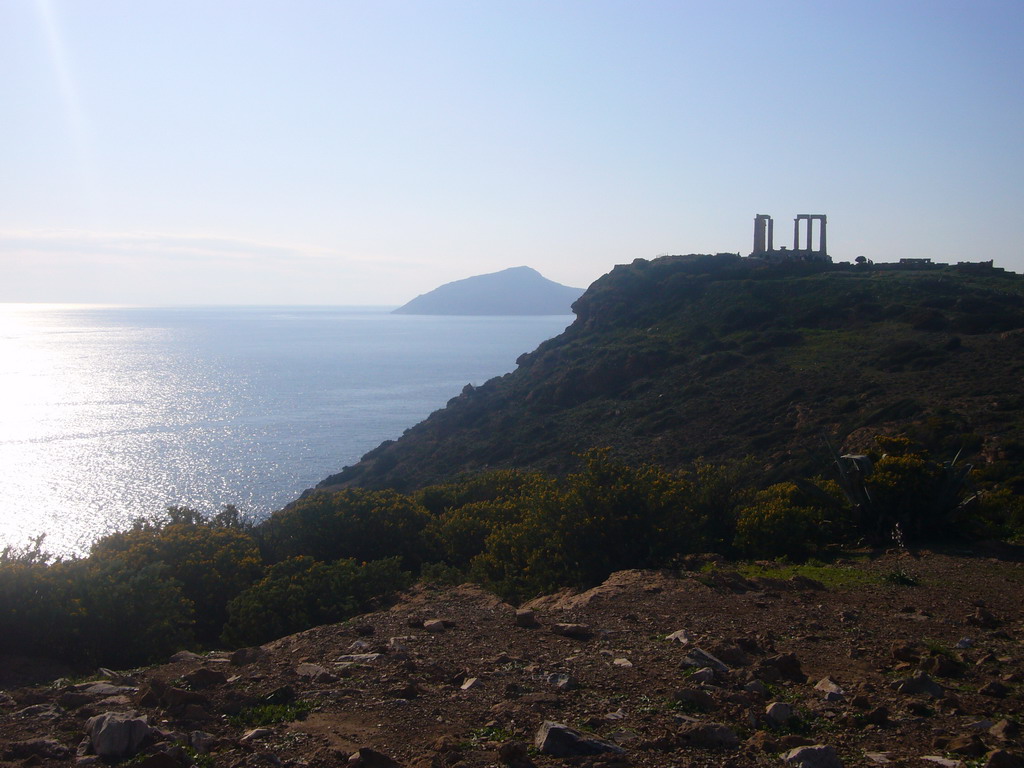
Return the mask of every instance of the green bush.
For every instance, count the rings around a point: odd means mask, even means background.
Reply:
[[[183,594],[194,605],[195,633],[200,640],[212,641],[217,639],[227,618],[226,604],[245,589],[263,573],[256,541],[250,533],[234,525],[228,526],[204,520],[197,512],[182,508],[170,508],[167,522],[153,523],[140,521],[129,531],[110,535],[101,539],[91,548],[91,560],[102,563],[117,558],[131,568],[143,568],[157,564],[165,566],[165,574],[180,584]]]
[[[361,564],[350,558],[324,563],[305,555],[287,559],[271,567],[263,578],[228,604],[228,620],[223,635],[224,642],[236,646],[260,644],[276,638],[322,624],[338,622],[371,608],[375,600],[406,587],[411,581],[411,575],[402,571],[397,557]]]
[[[782,556],[801,561],[818,552],[833,541],[832,532],[823,510],[812,502],[793,482],[776,484],[756,494],[751,504],[742,508],[737,519],[735,545],[738,550],[748,557],[757,558],[772,558]]]
[[[430,519],[429,513],[409,496],[392,491],[373,491],[361,489],[347,489],[337,492],[323,491],[312,493],[273,515],[257,528],[265,561],[275,563],[292,557],[305,556],[325,562],[346,558],[368,561],[399,555],[405,568],[414,570],[431,557],[423,532]]]

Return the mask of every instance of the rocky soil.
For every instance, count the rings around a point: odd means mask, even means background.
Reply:
[[[393,606],[340,625],[320,627],[237,653],[178,654],[163,665],[7,688],[0,693],[0,765],[96,765],[128,759],[133,766],[404,766],[421,768],[455,766],[782,766],[1021,766],[1024,750],[1019,724],[1024,713],[1024,566],[1018,557],[921,553],[855,558],[810,578],[746,578],[709,558],[694,558],[681,574],[621,571],[593,590],[543,597],[517,609],[469,584],[456,588],[417,587]],[[261,717],[284,716],[288,721],[264,724]]]

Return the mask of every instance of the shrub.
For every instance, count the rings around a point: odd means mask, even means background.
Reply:
[[[312,493],[273,515],[257,528],[265,559],[272,563],[299,556],[306,556],[325,562],[346,558],[369,561],[398,555],[404,567],[415,570],[430,557],[423,532],[431,517],[426,510],[409,496],[392,491],[373,491],[361,489],[347,489],[339,492],[323,491]]]
[[[802,561],[826,546],[832,539],[830,528],[826,523],[824,511],[811,502],[794,483],[787,482],[774,485],[758,493],[751,504],[741,509],[737,522],[735,546],[748,557],[767,558],[783,556]]]
[[[398,557],[358,565],[352,558],[323,563],[306,555],[287,559],[271,567],[264,578],[230,602],[228,609],[229,618],[223,635],[224,641],[232,645],[253,645],[322,624],[338,622],[369,609],[375,600],[407,586],[411,580],[410,574],[401,571]]]
[[[91,559],[99,563],[118,558],[129,567],[141,569],[156,564],[164,564],[164,574],[180,583],[183,594],[194,606],[196,636],[203,640],[215,640],[219,635],[227,618],[226,604],[251,584],[262,572],[258,549],[252,535],[236,526],[224,525],[216,519],[209,523],[193,510],[172,507],[168,511],[167,522],[150,523],[140,521],[129,531],[110,535],[98,541],[91,550]]]

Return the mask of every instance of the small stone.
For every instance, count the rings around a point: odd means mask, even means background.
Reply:
[[[698,647],[694,647],[689,649],[683,660],[684,665],[701,668],[708,667],[717,672],[724,673],[728,673],[729,669],[727,665],[710,653]]]
[[[987,748],[980,738],[975,734],[960,736],[951,739],[944,748],[946,751],[970,757],[980,757],[986,753]]]
[[[445,631],[446,627],[445,622],[440,619],[431,619],[423,622],[423,629],[429,632],[438,633]]]
[[[687,630],[681,629],[669,634],[666,638],[666,640],[679,643],[685,646],[692,643],[693,639]]]
[[[973,647],[974,643],[973,639],[969,637],[963,637],[957,642],[955,647],[960,650],[965,650]]]
[[[241,742],[246,743],[261,739],[273,735],[273,731],[268,728],[255,728],[246,732],[239,740]]]
[[[943,757],[944,756],[932,755],[923,755],[920,759],[934,763],[944,768],[963,768],[964,765],[962,761]]]
[[[996,698],[1004,698],[1010,691],[1010,689],[1000,681],[994,680],[980,688],[978,692],[983,695]]]
[[[1018,756],[1004,749],[997,749],[991,751],[986,754],[983,768],[1024,768],[1024,761]]]
[[[199,661],[203,658],[195,653],[186,650],[182,650],[172,655],[169,659],[170,662]]]
[[[682,743],[693,747],[709,749],[734,749],[739,746],[740,741],[738,736],[731,728],[719,723],[695,723],[680,730],[679,737]]]
[[[993,629],[999,626],[1000,622],[990,611],[983,607],[978,607],[975,612],[966,619],[967,623],[976,626],[987,629]]]
[[[568,757],[580,755],[593,755],[605,753],[624,754],[625,750],[616,744],[592,735],[588,735],[564,725],[550,721],[545,721],[537,731],[534,742],[541,753],[557,757]]]
[[[941,686],[935,683],[923,670],[915,673],[912,677],[899,681],[894,686],[896,691],[908,695],[917,695],[922,694],[938,700],[944,696],[944,692]]]
[[[839,685],[833,678],[826,676],[817,682],[815,686],[816,690],[824,692],[843,693],[843,689]]]
[[[551,631],[555,634],[582,641],[590,640],[595,634],[593,630],[587,625],[575,623],[559,623],[551,626]]]
[[[768,705],[765,710],[765,719],[768,724],[775,728],[780,728],[786,726],[792,719],[796,715],[792,706],[784,702],[777,701]]]
[[[802,683],[807,682],[807,676],[803,673],[799,659],[794,653],[786,653],[770,657],[762,661],[760,666],[761,670],[767,667],[776,669],[781,678],[795,682]]]
[[[704,667],[696,671],[690,676],[690,680],[697,683],[706,684],[714,683],[715,679],[715,673],[713,669],[709,667]]]
[[[626,668],[633,667],[632,663],[629,659],[625,658],[616,658],[613,662],[614,666],[622,667]]]
[[[712,709],[715,705],[715,701],[708,692],[701,689],[684,689],[676,692],[672,698],[679,703],[705,711]]]
[[[530,760],[527,746],[524,742],[512,740],[501,744],[498,750],[498,757],[500,761],[511,768],[532,768],[535,764]]]
[[[813,745],[795,748],[786,753],[783,758],[785,762],[798,768],[843,768],[842,764],[834,747],[827,745]]]
[[[532,609],[517,609],[515,616],[515,627],[532,629],[540,627],[540,623]]]
[[[988,730],[989,734],[1002,741],[1015,741],[1020,737],[1021,733],[1020,724],[1006,719],[1002,719],[991,726]]]
[[[390,757],[382,753],[369,748],[363,747],[351,755],[348,760],[348,765],[352,768],[401,768],[400,764]]]
[[[473,690],[479,688],[483,685],[482,681],[478,678],[474,677],[470,677],[463,682],[461,686],[461,690],[466,691]]]
[[[226,683],[227,678],[225,674],[217,670],[202,667],[184,676],[184,679],[193,690],[199,690],[220,685]]]
[[[754,694],[762,698],[767,698],[769,691],[767,687],[759,680],[752,680],[744,685],[744,690]]]

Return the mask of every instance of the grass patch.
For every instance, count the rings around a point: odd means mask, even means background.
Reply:
[[[479,748],[489,743],[500,743],[505,742],[513,738],[514,732],[500,726],[485,726],[470,731],[468,738],[460,745],[466,748]]]
[[[787,580],[799,575],[820,582],[830,589],[849,589],[870,585],[877,585],[881,580],[878,575],[863,569],[817,563],[760,565],[755,563],[738,564],[737,571],[746,578],[768,578],[780,580]]]
[[[285,704],[263,704],[243,709],[238,715],[229,717],[229,721],[232,725],[241,727],[256,726],[266,726],[303,719],[313,708],[312,703],[299,701]]]

